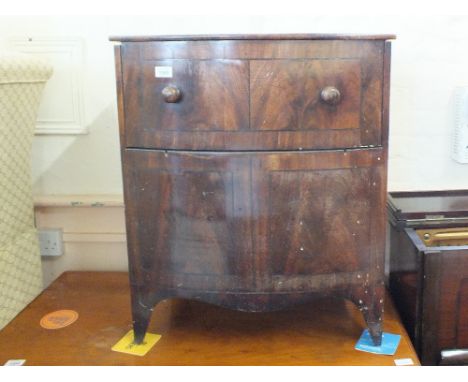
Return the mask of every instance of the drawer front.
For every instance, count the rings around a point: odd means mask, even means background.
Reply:
[[[250,62],[251,94],[251,129],[258,130],[304,131],[320,129],[327,130],[339,129],[343,130],[360,128],[361,101],[361,66],[358,60],[260,60]]]
[[[126,111],[125,116],[125,124],[129,138],[133,137],[145,131],[149,133],[159,133],[233,131],[245,130],[248,126],[249,107],[248,102],[248,62],[239,60],[160,60],[144,62],[137,66],[127,70],[124,82],[125,86],[124,90]],[[163,95],[169,91],[173,91],[168,95]]]
[[[225,41],[183,42],[166,42],[125,43],[121,49],[124,116],[123,143],[124,147],[193,150],[274,150],[327,149],[382,145],[383,56],[384,42],[380,41]],[[161,75],[157,73],[160,67],[170,70]]]
[[[383,149],[289,153],[262,153],[190,152],[128,149],[123,151],[125,195],[130,257],[132,266],[148,283],[149,288],[163,285],[168,288],[179,288],[210,291],[253,291],[266,292],[317,291],[327,286],[332,290],[365,280],[371,284],[384,268],[377,269],[383,256],[383,208],[385,181],[383,171]]]

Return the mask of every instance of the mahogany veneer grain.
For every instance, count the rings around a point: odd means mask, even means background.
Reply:
[[[345,297],[355,303],[362,312],[375,342],[381,341],[384,292],[383,286],[390,46],[386,36],[363,37],[308,35],[286,36],[248,36],[124,38],[115,49],[132,301],[136,343],[142,340],[154,306],[164,299],[180,297],[203,301],[243,311],[273,311],[323,296]],[[161,78],[156,75],[156,66],[172,68],[172,76]]]

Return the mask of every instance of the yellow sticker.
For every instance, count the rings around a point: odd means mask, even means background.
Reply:
[[[134,355],[143,356],[160,340],[161,336],[158,334],[146,333],[144,340],[141,344],[136,344],[133,342],[134,338],[133,330],[130,330],[126,335],[113,346],[111,350],[125,353]]]

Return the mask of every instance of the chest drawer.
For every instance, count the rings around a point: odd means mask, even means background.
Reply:
[[[239,41],[166,41],[154,42],[127,43],[121,48],[122,60],[123,102],[125,111],[124,138],[126,147],[191,150],[271,150],[330,149],[381,145],[383,41],[271,41],[267,42]]]
[[[178,60],[162,60],[143,62],[136,67],[128,70],[124,79],[124,93],[129,95],[125,100],[127,109],[126,120],[126,126],[129,132],[128,138],[139,139],[134,136],[142,132],[163,133],[229,132],[246,130],[249,125],[249,61],[237,60]],[[164,71],[164,75],[157,73]]]
[[[342,130],[346,135],[346,130],[359,129],[360,125],[361,105],[361,66],[358,59],[340,60],[336,59],[326,60],[311,60],[299,59],[297,60],[255,60],[250,63],[251,115],[251,129],[263,131],[283,131]]]

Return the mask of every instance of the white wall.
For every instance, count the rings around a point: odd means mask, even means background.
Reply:
[[[108,35],[143,34],[253,33],[395,33],[398,37],[393,45],[392,64],[389,190],[444,189],[468,188],[468,165],[457,164],[450,157],[450,136],[452,128],[452,93],[456,86],[468,86],[468,17],[273,17],[170,17],[166,16],[138,17],[0,17],[0,48],[5,47],[9,38],[17,36],[46,36],[81,37],[84,42],[84,60],[83,75],[85,120],[90,133],[83,136],[36,136],[33,145],[33,170],[34,192],[38,194],[120,194],[122,190],[120,166],[114,72],[113,50]]]

